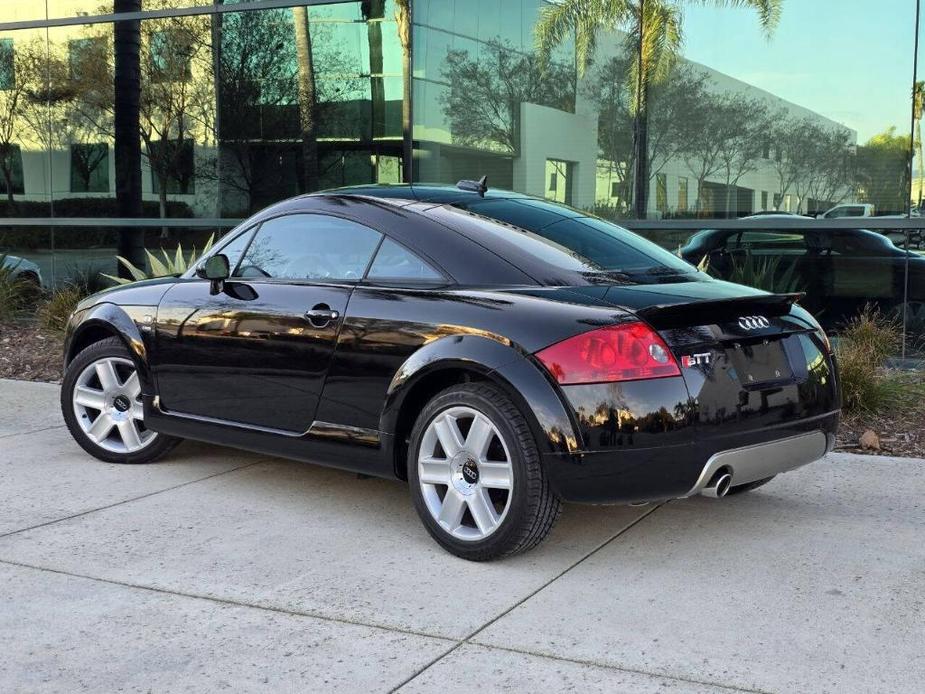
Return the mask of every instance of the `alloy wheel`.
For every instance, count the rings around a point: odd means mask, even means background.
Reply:
[[[81,429],[94,444],[108,451],[116,453],[133,453],[141,450],[156,440],[157,434],[144,426],[140,384],[137,372],[131,360],[117,357],[104,357],[86,366],[76,380],[72,394],[72,401],[75,415]]]
[[[418,474],[422,494],[428,511],[444,531],[461,540],[476,541],[486,538],[498,529],[510,508],[513,492],[513,465],[507,445],[497,428],[485,414],[467,406],[455,406],[440,412],[429,423],[422,438],[418,456]]]

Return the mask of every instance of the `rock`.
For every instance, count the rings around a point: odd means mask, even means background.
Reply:
[[[880,443],[880,439],[876,433],[870,429],[866,429],[859,439],[860,447],[865,450],[879,451],[881,448]]]

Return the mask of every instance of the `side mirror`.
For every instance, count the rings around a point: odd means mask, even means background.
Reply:
[[[223,282],[229,278],[230,274],[230,267],[228,259],[226,255],[220,253],[211,256],[198,268],[196,273],[198,277],[212,281],[211,293],[216,294],[222,290]]]

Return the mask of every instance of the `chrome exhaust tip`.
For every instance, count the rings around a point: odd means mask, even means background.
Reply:
[[[731,486],[732,478],[731,474],[724,472],[719,472],[701,492],[702,495],[712,498],[722,498],[727,494]]]

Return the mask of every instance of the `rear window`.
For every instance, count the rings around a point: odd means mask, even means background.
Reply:
[[[538,233],[543,236],[607,271],[638,272],[668,272],[687,273],[696,271],[692,266],[661,247],[619,226],[596,218],[581,217],[562,220],[544,228]]]
[[[461,208],[532,231],[538,231],[567,217],[578,217],[583,215],[567,207],[552,204],[541,200],[525,199],[486,199],[464,204],[457,203]]]
[[[599,273],[614,272],[656,274],[684,274],[696,272],[694,267],[655,244],[623,228],[600,219],[584,216],[569,208],[541,201],[497,200],[469,205],[467,209],[476,214],[505,222],[518,228],[500,225],[484,225],[484,229],[506,242],[517,246],[534,257],[556,268],[584,273]]]

